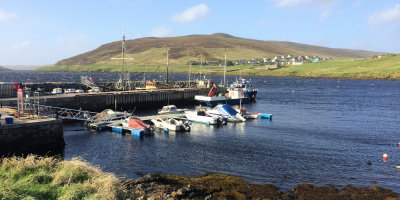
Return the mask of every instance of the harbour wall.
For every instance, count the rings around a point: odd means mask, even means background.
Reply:
[[[193,105],[197,103],[193,100],[195,95],[203,95],[207,93],[209,89],[203,88],[187,88],[185,89],[171,89],[149,90],[136,90],[130,91],[110,92],[92,93],[68,95],[57,95],[50,98],[42,97],[41,102],[42,105],[52,106],[66,108],[88,110],[90,111],[99,112],[105,109],[111,109],[121,111],[145,110],[146,109],[160,108],[165,105],[172,104],[179,106]]]
[[[19,120],[12,124],[0,124],[0,155],[20,155],[30,153],[34,153],[52,155],[58,155],[62,154],[64,149],[65,143],[63,136],[63,129],[62,120],[48,119],[41,119],[37,120],[30,120],[26,121],[24,120]]]

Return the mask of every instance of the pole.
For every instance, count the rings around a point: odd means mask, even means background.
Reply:
[[[168,77],[169,79],[168,75],[168,71],[169,59],[169,55],[168,54],[169,50],[167,48],[167,57],[166,70],[166,74],[167,72],[166,77],[166,82],[168,85]]]
[[[192,63],[191,61],[190,63],[189,76],[188,88],[190,88],[191,77]]]
[[[226,51],[225,53],[225,57],[224,70],[224,87],[226,87],[226,63],[227,65],[226,58]]]

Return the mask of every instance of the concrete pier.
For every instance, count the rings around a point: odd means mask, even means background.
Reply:
[[[113,92],[88,93],[74,94],[49,95],[40,97],[40,104],[50,106],[61,107],[66,108],[88,110],[96,112],[99,112],[105,109],[112,109],[128,111],[131,110],[140,110],[156,108],[160,108],[165,105],[170,104],[174,104],[178,106],[193,105],[197,102],[194,101],[194,96],[207,94],[209,89],[205,88],[181,88],[177,89],[168,89],[146,90],[119,91]],[[4,106],[5,105],[15,106],[16,102],[16,98],[9,98],[7,99],[0,99]]]
[[[38,119],[34,120],[30,119],[14,119],[14,124],[4,124],[4,119],[0,127],[0,155],[19,155],[23,154],[34,153],[52,155],[58,155],[62,154],[64,149],[65,143],[63,136],[63,129],[62,120],[50,119]]]

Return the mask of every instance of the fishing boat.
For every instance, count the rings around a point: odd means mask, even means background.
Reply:
[[[229,120],[227,121],[236,122],[242,122],[246,121],[246,119],[232,107],[228,105],[217,105],[216,107],[210,110],[206,111],[206,113],[212,116],[222,116],[227,118]]]
[[[182,113],[186,111],[188,109],[179,109],[174,105],[166,105],[168,106],[163,106],[161,110],[159,110],[158,114],[162,115],[163,114],[173,114]]]
[[[185,117],[190,121],[198,123],[203,123],[208,125],[212,125],[221,124],[224,120],[225,119],[221,116],[214,116],[208,115],[205,111],[201,110],[197,110],[193,111],[185,111]]]
[[[220,95],[221,96],[216,96],[217,86],[214,84],[210,90],[207,96],[203,95],[197,95],[195,96],[195,100],[199,102],[199,103],[210,107],[214,107],[218,105],[219,104],[238,105],[242,103],[245,104],[249,102],[249,100],[248,96],[244,94],[244,92],[242,88],[228,88],[228,92],[224,96]]]
[[[244,118],[249,119],[257,119],[259,115],[258,111],[257,113],[248,113],[246,108],[240,108],[239,112]]]
[[[243,78],[240,78],[238,79],[230,85],[230,88],[241,88],[243,92],[243,94],[247,97],[249,101],[254,101],[257,95],[257,89],[255,89],[254,90],[253,85],[251,80],[247,80]]]
[[[154,125],[156,128],[163,129],[166,131],[190,131],[190,127],[189,123],[169,117],[160,117],[156,119],[152,119],[151,121]]]

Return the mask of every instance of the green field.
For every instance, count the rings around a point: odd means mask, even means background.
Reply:
[[[349,59],[325,61],[317,63],[307,63],[297,66],[283,66],[278,69],[270,70],[266,70],[266,67],[262,65],[249,65],[227,66],[227,75],[259,76],[274,76],[295,77],[318,78],[333,78],[356,79],[377,79],[400,80],[400,55],[388,55],[380,58],[356,59]],[[112,72],[119,72],[121,69],[121,65],[115,64],[94,64],[90,65],[56,66],[51,66],[39,68],[38,70],[47,71],[89,71]],[[133,72],[166,72],[166,65],[139,65],[129,64],[127,67],[128,71]],[[202,67],[198,65],[193,65],[190,73],[202,73],[210,75],[223,75],[223,66],[213,66],[205,65]],[[189,65],[169,65],[169,73],[189,73],[190,69]]]

